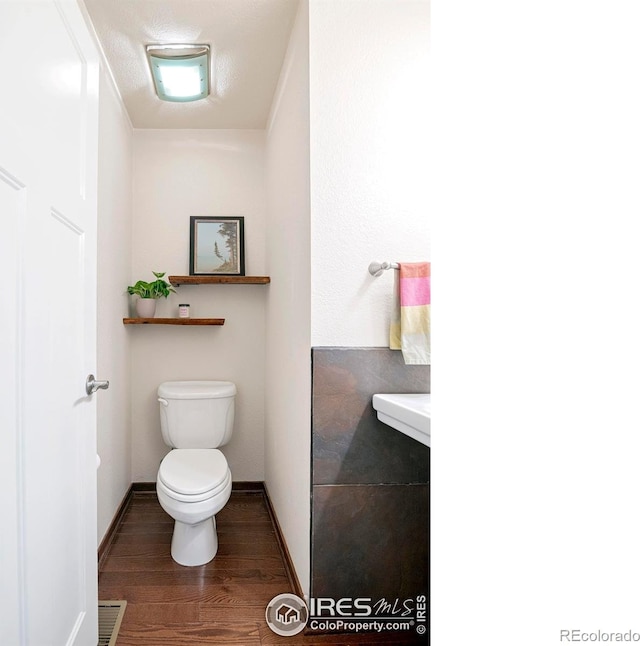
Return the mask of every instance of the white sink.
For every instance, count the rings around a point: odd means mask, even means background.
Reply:
[[[430,447],[431,394],[374,394],[372,402],[379,420],[423,444]]]

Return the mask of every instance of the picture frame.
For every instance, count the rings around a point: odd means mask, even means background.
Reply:
[[[244,217],[240,216],[218,217],[210,217],[190,216],[190,257],[189,274],[193,276],[245,276],[244,241]]]

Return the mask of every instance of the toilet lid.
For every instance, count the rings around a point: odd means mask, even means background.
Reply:
[[[189,495],[198,495],[212,490],[225,481],[228,471],[228,464],[222,452],[216,449],[174,449],[162,460],[158,474],[158,477],[166,487],[177,493]]]

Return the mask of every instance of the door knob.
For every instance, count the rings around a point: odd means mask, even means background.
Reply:
[[[109,381],[97,381],[92,373],[87,377],[86,384],[86,391],[87,395],[91,395],[100,389],[105,389],[105,390],[109,388]]]

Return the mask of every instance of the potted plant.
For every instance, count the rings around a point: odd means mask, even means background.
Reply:
[[[157,299],[162,297],[167,298],[171,292],[176,293],[171,284],[164,280],[165,272],[152,272],[157,279],[152,282],[147,282],[140,280],[134,285],[127,288],[129,294],[140,296],[136,303],[136,312],[140,318],[153,318],[155,314]]]

